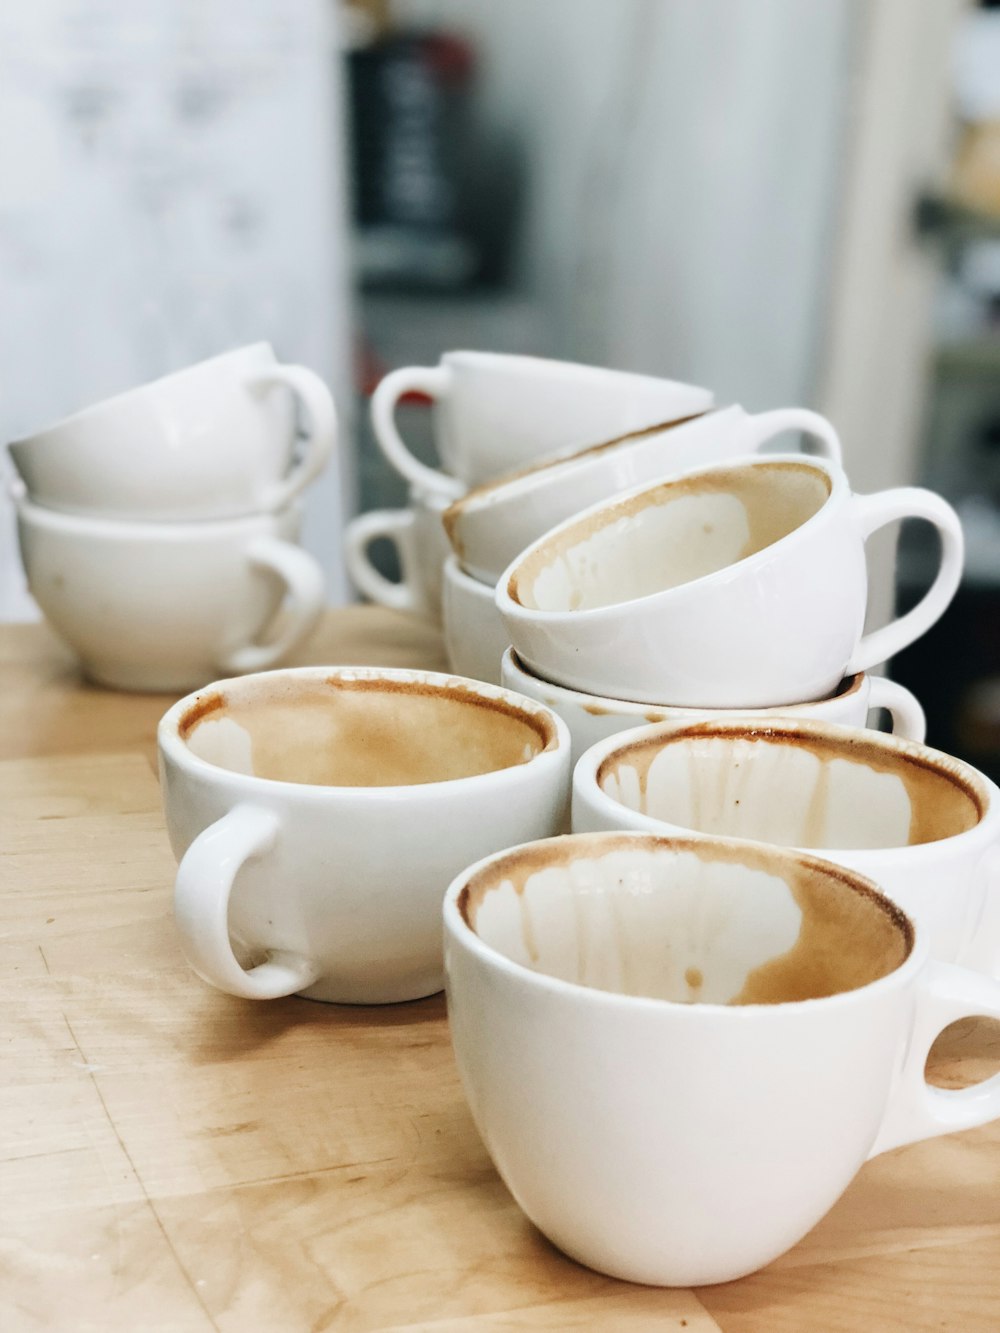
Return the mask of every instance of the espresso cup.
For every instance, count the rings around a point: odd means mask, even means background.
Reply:
[[[576,831],[623,829],[687,835],[695,833],[744,838],[811,851],[870,878],[923,928],[933,956],[948,962],[973,963],[994,975],[1000,972],[1000,937],[984,938],[983,922],[992,930],[986,909],[1000,888],[1000,790],[980,772],[958,759],[906,739],[814,721],[736,719],[656,726],[598,743],[583,755],[574,772],[573,826]]]
[[[594,507],[544,535],[508,567],[497,586],[497,604],[519,657],[534,674],[584,692],[641,702],[712,708],[761,708],[821,699],[834,692],[843,678],[875,667],[915,640],[941,616],[956,591],[962,572],[963,544],[960,520],[946,500],[928,491],[911,487],[853,496],[841,468],[821,458],[777,455],[710,467],[638,489]],[[894,521],[915,516],[932,522],[941,536],[941,563],[930,589],[913,609],[880,629],[863,635],[868,583],[864,542],[874,531]]]
[[[79,657],[84,673],[94,681],[116,689],[153,692],[189,689],[221,674],[260,670],[279,661],[303,640],[314,626],[324,603],[324,576],[319,564],[296,544],[301,526],[297,508],[244,518],[186,524],[103,520],[61,513],[22,501],[17,507],[18,538],[29,590],[55,631]],[[279,628],[268,633],[283,600],[285,604]]]
[[[1000,1016],[1000,986],[972,972],[930,960],[923,932],[863,877],[799,852],[727,840],[605,834],[568,837],[508,850],[470,867],[452,883],[445,898],[446,966],[450,1026],[460,1073],[475,1123],[502,1178],[529,1219],[566,1255],[606,1274],[644,1284],[694,1286],[732,1280],[764,1266],[799,1241],[832,1206],[868,1158],[905,1143],[980,1125],[1000,1117],[1000,1075],[963,1091],[946,1092],[925,1083],[925,1057],[939,1032],[964,1015]]]
[[[464,572],[452,554],[445,562],[442,589],[442,613],[446,655],[451,669],[460,675],[494,684],[500,681],[501,659],[510,642],[508,633],[496,605],[494,585],[481,583]]]
[[[411,486],[408,508],[370,511],[353,518],[345,531],[344,551],[348,575],[362,594],[377,604],[437,621],[441,619],[443,565],[451,550],[442,524],[442,514],[448,503],[447,497]],[[378,540],[387,540],[396,548],[401,577],[395,582],[386,576],[370,561],[370,547]]]
[[[711,391],[669,380],[557,360],[475,351],[446,352],[437,367],[406,367],[390,373],[377,386],[371,403],[373,431],[386,458],[407,481],[457,497],[468,487],[569,447],[580,447],[706,410],[714,404]],[[394,415],[398,399],[411,392],[423,393],[433,400],[435,442],[443,471],[432,469],[414,457],[397,431]]]
[[[444,527],[464,569],[480,580],[495,584],[511,561],[552,527],[611,495],[692,468],[756,453],[776,437],[788,431],[799,431],[815,439],[819,453],[839,463],[841,455],[839,437],[824,417],[805,409],[789,408],[751,415],[735,405],[625,436],[481,485],[454,502],[444,515]]]
[[[508,648],[501,659],[500,682],[506,687],[536,700],[563,718],[570,732],[574,764],[591,746],[605,738],[654,723],[669,722],[681,723],[713,718],[720,721],[735,714],[746,716],[743,710],[690,709],[640,703],[590,695],[542,680],[526,669],[512,648]],[[926,736],[926,719],[920,703],[906,687],[884,677],[860,673],[844,679],[832,695],[817,701],[757,710],[752,715],[764,724],[782,716],[865,727],[872,710],[885,709],[890,715],[892,733],[921,742]]]
[[[310,667],[220,682],[180,701],[162,718],[158,733],[163,798],[169,836],[179,862],[173,907],[182,948],[195,973],[221,990],[255,1000],[300,993],[324,1001],[378,1003],[415,999],[442,989],[441,903],[449,880],[470,861],[525,837],[547,836],[563,821],[567,802],[569,744],[564,724],[540,706],[508,692],[437,673],[376,668]]]
[[[163,521],[223,518],[282,509],[323,470],[335,442],[336,420],[332,396],[320,377],[306,367],[278,364],[270,345],[261,342],[220,355],[87,408],[30,437],[8,444],[10,455],[32,501],[57,510],[91,516]],[[300,458],[293,462],[297,428],[288,391],[307,417],[309,433]]]

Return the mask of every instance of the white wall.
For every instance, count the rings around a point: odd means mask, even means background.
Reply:
[[[487,115],[519,133],[527,155],[529,209],[520,259],[523,282],[544,300],[560,331],[563,355],[710,383],[722,398],[757,408],[813,397],[836,211],[855,7],[849,0],[804,4],[794,0],[544,0],[498,0],[470,5],[460,0],[395,0],[398,16],[445,23],[475,38],[482,54],[482,88]]]

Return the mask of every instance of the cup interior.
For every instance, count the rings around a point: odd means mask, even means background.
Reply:
[[[478,692],[472,685],[456,681],[356,673],[299,676],[277,673],[216,686],[199,695],[178,721],[178,736],[188,749],[204,761],[229,771],[282,782],[337,787],[409,786],[461,779],[523,764],[558,743],[554,722],[544,713],[522,709],[499,693]]]
[[[723,836],[748,838],[784,846],[819,850],[901,848],[958,836],[979,824],[990,798],[982,780],[963,764],[914,744],[847,729],[702,723],[620,745],[600,763],[596,776],[598,786],[612,800],[626,808],[684,829]]]
[[[732,1005],[779,1004],[831,996],[869,984],[899,968],[913,948],[913,928],[904,914],[862,877],[807,856],[747,843],[600,833],[567,837],[517,848],[483,864],[458,893],[457,906],[465,922],[484,945],[513,962],[545,976],[604,991],[676,1002]]]
[[[815,516],[831,494],[831,479],[823,469],[803,462],[775,460],[718,468],[662,483],[572,522],[538,544],[518,563],[509,580],[509,597],[529,609],[556,612],[586,611],[651,595],[713,574],[777,542]]]

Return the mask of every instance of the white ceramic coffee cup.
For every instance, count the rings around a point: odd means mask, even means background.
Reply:
[[[269,344],[259,343],[228,352],[89,407],[36,434],[7,446],[32,501],[61,511],[85,515],[162,521],[224,518],[284,508],[325,467],[336,438],[336,420],[332,396],[320,377],[306,367],[278,364]],[[307,418],[309,433],[300,458],[293,462],[297,430],[288,390]]]
[[[442,524],[442,514],[448,503],[447,497],[411,486],[408,508],[370,511],[357,516],[347,525],[344,542],[345,559],[349,575],[359,591],[373,602],[391,609],[412,613],[436,621],[441,619],[443,565],[451,550]],[[369,553],[371,545],[380,538],[391,542],[397,550],[401,576],[398,581],[391,580],[373,565]]]
[[[388,461],[410,482],[458,497],[468,487],[570,447],[583,447],[629,432],[707,410],[714,403],[711,391],[669,380],[563,361],[476,351],[447,352],[436,367],[406,367],[390,373],[378,384],[372,399],[372,423],[377,440]],[[398,400],[410,391],[428,395],[434,402],[434,432],[442,470],[432,469],[414,457],[399,434],[393,417]]]
[[[570,517],[625,490],[693,468],[757,453],[770,441],[788,431],[800,431],[817,441],[817,452],[839,463],[841,456],[840,441],[832,425],[821,415],[801,408],[788,408],[752,415],[735,405],[620,438],[483,485],[456,500],[443,518],[451,544],[466,571],[483,581],[496,583],[507,566],[540,536]]]
[[[800,853],[748,843],[605,834],[563,838],[503,852],[468,869],[451,885],[445,898],[446,968],[450,1027],[462,1081],[476,1125],[503,1180],[529,1219],[570,1257],[615,1277],[646,1284],[694,1286],[731,1280],[764,1266],[800,1240],[834,1203],[868,1158],[900,1145],[1000,1118],[1000,1075],[964,1091],[942,1091],[925,1083],[926,1054],[939,1032],[963,1015],[1000,1015],[1000,986],[975,973],[929,960],[924,934],[864,878]]]
[[[84,672],[94,681],[118,689],[142,691],[187,690],[220,674],[259,670],[279,661],[303,640],[313,627],[324,603],[324,576],[316,560],[296,545],[301,524],[297,508],[244,518],[194,523],[144,523],[85,518],[21,502],[17,508],[18,538],[29,589],[51,625],[80,658]],[[262,639],[284,598],[287,603],[273,636]]]
[[[767,722],[751,719],[658,725],[595,744],[577,763],[574,778],[573,827],[578,831],[621,829],[688,835],[692,833],[744,838],[807,850],[869,877],[924,929],[935,958],[967,964],[989,955],[986,971],[1000,975],[1000,937],[986,941],[980,934],[987,905],[1000,889],[1000,789],[973,767],[953,757],[903,738],[799,718]]]
[[[418,998],[442,989],[441,902],[450,879],[471,860],[526,837],[546,836],[562,823],[568,802],[569,744],[564,724],[543,708],[508,692],[437,673],[375,668],[321,667],[281,671],[217,683],[177,703],[160,722],[158,736],[164,806],[171,843],[179,861],[173,909],[183,949],[194,971],[219,990],[262,1000],[300,992],[316,999],[352,1003],[384,1003]]]
[[[497,586],[497,604],[519,657],[535,674],[585,692],[644,702],[698,707],[759,708],[819,699],[833,693],[843,678],[880,664],[924,633],[943,613],[958,587],[963,563],[962,527],[955,511],[938,494],[912,487],[854,496],[840,467],[817,457],[774,455],[706,468],[638,489],[591,508],[543,536],[508,567]],[[877,529],[908,516],[929,520],[941,534],[942,560],[931,588],[911,611],[873,632],[863,634],[868,584],[864,541]]]
[[[442,589],[442,614],[446,654],[451,669],[461,675],[498,685],[500,679],[501,659],[510,642],[509,635],[497,608],[494,585],[481,583],[464,572],[453,554],[445,562]]]
[[[587,694],[547,682],[528,671],[510,646],[502,656],[500,683],[549,707],[565,720],[571,736],[574,764],[594,743],[635,728],[663,722],[690,722],[712,718],[721,720],[743,710],[684,709],[613,699]],[[754,716],[764,723],[780,716],[825,721],[865,728],[871,710],[886,709],[890,715],[892,733],[921,742],[926,736],[926,719],[920,703],[910,691],[898,683],[882,676],[859,673],[842,681],[837,691],[826,699],[754,711]]]

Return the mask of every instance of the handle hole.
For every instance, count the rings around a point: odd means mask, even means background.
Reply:
[[[965,1017],[951,1024],[939,1034],[929,1052],[925,1067],[925,1077],[932,1086],[949,1090],[957,1090],[978,1084],[1000,1072],[1000,1020],[984,1017]]]

